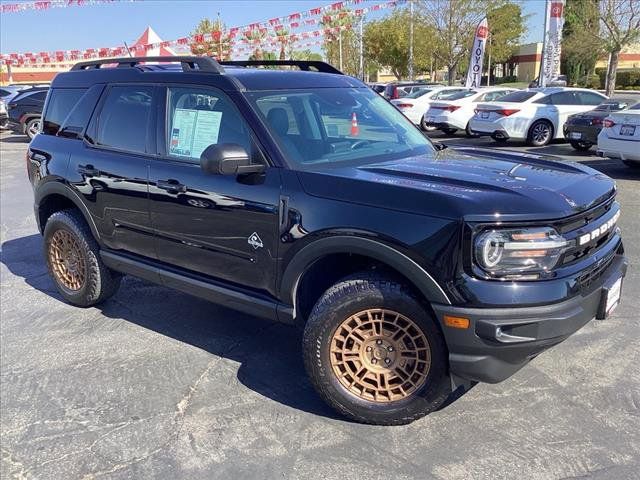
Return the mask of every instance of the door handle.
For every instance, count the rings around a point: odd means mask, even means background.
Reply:
[[[87,164],[89,165],[79,165],[77,169],[78,173],[88,176],[96,176],[100,173],[98,169],[96,169],[93,165]]]
[[[165,190],[170,193],[183,193],[187,191],[186,185],[182,184],[178,181],[174,179],[170,179],[166,180],[158,180],[156,183],[157,188]]]

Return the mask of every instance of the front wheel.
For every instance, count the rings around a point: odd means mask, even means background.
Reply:
[[[305,366],[315,388],[324,400],[343,415],[357,422],[382,425],[395,425],[406,424],[424,416],[441,406],[451,392],[447,376],[448,367],[446,349],[440,330],[421,302],[404,285],[383,276],[362,273],[343,280],[328,289],[316,303],[305,327],[303,345]]]
[[[588,142],[580,141],[571,141],[570,144],[575,150],[580,151],[588,151],[592,146],[592,144]]]

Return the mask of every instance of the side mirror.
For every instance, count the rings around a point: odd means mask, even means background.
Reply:
[[[229,143],[227,144],[213,144],[207,147],[202,153],[200,157],[200,164],[202,169],[207,173],[219,175],[236,175],[254,173],[260,173],[265,170],[265,166],[261,164],[252,164],[250,160],[249,155],[241,145]]]

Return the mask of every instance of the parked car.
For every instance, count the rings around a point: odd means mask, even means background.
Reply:
[[[296,62],[302,71],[248,68],[258,65],[291,66],[291,61],[248,61],[216,63],[212,58],[195,56],[108,59],[81,63],[54,78],[41,130],[28,148],[27,174],[33,188],[36,220],[41,233],[46,265],[61,298],[74,305],[89,308],[116,294],[123,274],[130,274],[254,315],[299,326],[303,331],[302,360],[319,395],[344,416],[359,422],[388,425],[408,423],[442,406],[450,398],[477,382],[500,382],[595,318],[606,318],[618,304],[627,263],[617,222],[620,212],[614,180],[584,165],[554,162],[537,156],[468,148],[459,151],[437,148],[393,106],[362,83],[321,62]],[[154,60],[166,65],[141,64]]]
[[[510,139],[519,140],[525,140],[530,146],[544,146],[554,139],[563,139],[563,127],[569,115],[589,111],[609,98],[604,95],[592,90],[576,88],[548,87],[546,88],[522,90],[507,94],[498,101],[488,104],[479,104],[476,109],[476,113],[470,121],[470,130],[480,135],[488,135],[498,142],[505,142]]]
[[[567,75],[559,75],[553,78],[545,87],[567,87]],[[529,88],[535,88],[539,87],[539,79],[537,76],[534,80],[529,83]]]
[[[515,89],[503,87],[485,87],[487,88],[471,89],[457,92],[441,100],[431,102],[424,116],[423,124],[427,127],[433,127],[438,129],[449,135],[453,134],[458,130],[464,130],[469,137],[476,136],[470,131],[469,122],[474,115],[475,108],[479,102],[490,102],[498,100],[508,93],[516,91]]]
[[[4,100],[0,98],[0,130],[4,130],[8,128],[8,117],[6,104]]]
[[[385,90],[386,86],[386,83],[373,83],[368,85],[372,88],[377,94],[384,95]]]
[[[640,101],[626,110],[611,113],[603,121],[603,127],[598,136],[597,143],[597,152],[599,156],[611,158],[620,159],[626,164],[631,167],[640,168]]]
[[[595,144],[597,144],[598,135],[602,128],[602,123],[603,119],[613,112],[622,110],[635,103],[635,101],[611,99],[606,101],[594,109],[587,112],[569,116],[563,128],[564,137],[567,139],[573,148],[580,151],[587,151]]]
[[[424,122],[424,114],[428,109],[431,102],[438,100],[444,100],[457,93],[469,90],[464,87],[434,85],[432,86],[427,86],[408,95],[400,99],[392,100],[390,102],[415,124],[420,126],[424,130],[433,130],[436,128],[428,126]]]
[[[22,134],[26,134],[30,141],[40,131],[41,125],[41,117],[43,108],[48,90],[48,88],[37,87],[20,91],[7,105],[9,119],[8,126],[17,133]]]
[[[397,99],[405,97],[413,93],[428,87],[432,87],[436,84],[428,84],[425,82],[415,82],[404,81],[400,82],[392,82],[385,85],[383,96],[389,100]]]

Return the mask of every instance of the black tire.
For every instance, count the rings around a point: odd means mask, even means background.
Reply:
[[[384,276],[364,272],[344,279],[327,290],[315,305],[305,327],[303,339],[303,351],[305,366],[312,383],[324,401],[349,419],[362,423],[381,425],[397,425],[406,424],[424,416],[437,409],[444,403],[451,391],[448,375],[447,349],[438,326],[425,307],[405,285]],[[431,363],[423,384],[407,397],[387,402],[377,402],[365,399],[349,391],[340,381],[332,366],[330,352],[333,336],[343,322],[359,312],[375,308],[383,308],[409,318],[424,335],[431,353]]]
[[[500,144],[505,144],[508,140],[508,138],[502,137],[494,137],[492,136],[493,141]]]
[[[640,169],[640,161],[636,160],[623,160],[623,163],[629,167],[636,169]]]
[[[427,125],[423,117],[421,120],[420,124],[420,128],[424,131],[427,132],[434,131],[435,129],[435,127]]]
[[[121,275],[109,269],[102,261],[99,254],[99,248],[86,221],[78,210],[71,209],[56,212],[48,218],[44,231],[44,253],[49,273],[64,300],[73,305],[81,307],[89,307],[101,303],[115,294],[119,287],[121,279]],[[52,244],[54,237],[58,231],[75,242],[82,257],[84,277],[79,288],[70,288],[60,279],[60,275],[55,272],[51,253],[53,249]]]
[[[470,138],[479,138],[480,136],[480,135],[473,132],[472,131],[470,128],[470,124],[469,123],[466,125],[465,132],[467,137]]]
[[[570,144],[575,150],[580,151],[587,151],[591,148],[593,144],[589,143],[590,142],[576,141],[570,141]]]
[[[453,128],[443,128],[442,131],[447,135],[454,135],[457,131],[459,129]]]
[[[30,140],[32,140],[36,135],[39,132],[41,120],[40,118],[33,118],[28,121],[27,122],[25,126],[25,132],[29,139]]]
[[[546,120],[538,120],[533,123],[529,129],[527,137],[527,145],[538,147],[547,145],[553,138],[554,134],[553,124]]]

